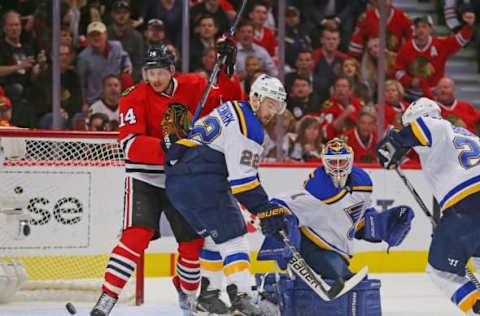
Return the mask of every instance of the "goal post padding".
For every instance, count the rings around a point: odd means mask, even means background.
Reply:
[[[20,260],[25,267],[29,279],[21,289],[35,290],[35,288],[50,290],[58,289],[64,291],[70,288],[75,291],[85,292],[90,288],[95,294],[91,296],[96,298],[100,290],[101,283],[110,252],[120,236],[122,229],[123,206],[124,168],[123,154],[117,142],[117,133],[60,132],[56,131],[32,131],[20,129],[0,129],[0,143],[10,148],[3,148],[3,161],[0,171],[1,182],[0,191],[0,199],[23,199],[27,201],[24,211],[28,214],[31,231],[30,235],[23,238],[17,238],[1,225],[2,217],[8,216],[0,212],[0,256],[4,260]],[[125,291],[127,296],[134,297],[132,293]]]

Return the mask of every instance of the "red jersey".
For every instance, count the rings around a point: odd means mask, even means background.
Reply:
[[[359,59],[363,54],[364,49],[368,40],[379,36],[379,14],[377,8],[371,8],[365,12],[358,18],[355,29],[350,42],[348,54]],[[413,24],[411,20],[404,11],[396,8],[391,8],[386,27],[386,49],[393,52],[398,52],[403,43],[413,35]]]
[[[174,87],[172,95],[161,93],[156,93],[149,84],[142,82],[124,91],[119,101],[119,141],[125,156],[125,163],[127,175],[155,186],[164,187],[165,178],[164,173],[164,153],[161,147],[161,141],[164,135],[160,124],[164,113],[170,103],[180,103],[188,106],[192,114],[194,114],[208,80],[195,74],[178,75],[173,80]],[[221,90],[213,86],[199,117],[209,113],[220,104]],[[219,73],[219,87],[229,86],[230,81],[224,74]]]
[[[408,103],[403,101],[401,101],[399,105],[401,107],[394,107],[390,105],[386,102],[384,106],[385,115],[384,124],[386,130],[389,126],[395,126],[394,122],[398,115],[400,115],[400,125],[401,123],[401,116],[403,113],[408,107]],[[379,111],[377,107],[377,116]]]
[[[254,32],[254,36],[253,41],[254,43],[261,46],[266,49],[269,54],[271,57],[275,57],[277,54],[276,50],[277,52],[278,43],[276,39],[274,34],[269,28],[263,27],[263,29],[259,32],[255,30]]]
[[[438,82],[445,74],[445,66],[449,57],[454,54],[468,43],[472,35],[472,28],[468,26],[464,26],[458,34],[453,34],[447,37],[443,38],[432,36],[429,38],[428,43],[423,49],[419,49],[416,45],[413,39],[408,40],[400,49],[396,59],[395,68],[395,76],[402,84],[406,89],[407,94],[416,97],[420,97],[424,95],[424,89],[412,89],[410,86],[412,79],[416,77],[424,80],[427,86],[431,88],[436,86]]]
[[[480,118],[480,112],[473,107],[470,103],[463,101],[455,100],[451,106],[447,107],[443,105],[437,101],[441,108],[442,113],[442,117],[448,120],[454,125],[459,127],[463,127],[474,133],[475,131],[475,125]]]
[[[370,134],[368,141],[365,144],[361,139],[356,128],[347,131],[343,134],[347,139],[347,144],[352,147],[354,154],[354,163],[370,163],[377,162],[377,158],[376,154],[375,147],[377,140],[376,133],[374,132]]]
[[[344,110],[344,106],[337,102],[337,101],[334,97],[330,97],[328,100],[323,103],[322,108],[321,116],[322,122],[322,130],[325,138],[329,140],[340,135],[344,132],[354,127],[357,121],[358,114],[364,106],[363,102],[359,98],[353,97],[351,103],[356,109],[355,113],[350,114],[346,122],[345,126],[342,131],[337,131],[333,125],[333,123]]]

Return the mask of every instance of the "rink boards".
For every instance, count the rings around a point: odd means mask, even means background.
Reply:
[[[11,193],[14,187],[21,186],[24,190],[23,195],[28,201],[28,209],[34,221],[31,235],[23,240],[9,240],[0,236],[0,251],[8,256],[28,256],[25,265],[31,260],[36,264],[43,261],[61,262],[66,271],[73,271],[67,267],[70,261],[75,263],[74,269],[87,273],[92,270],[89,261],[102,265],[106,257],[99,261],[99,256],[107,256],[119,235],[123,213],[123,194],[124,178],[123,167],[57,167],[41,166],[29,167],[15,166],[1,171],[4,185],[0,192],[3,195]],[[371,272],[421,272],[425,268],[430,237],[432,230],[431,225],[395,172],[376,168],[366,168],[374,183],[373,200],[378,209],[404,204],[412,206],[416,212],[411,231],[401,246],[390,250],[390,254],[386,253],[386,243],[375,244],[359,241],[355,245],[356,254],[351,267],[356,269],[368,264]],[[270,198],[281,192],[294,190],[300,187],[313,169],[314,165],[287,165],[272,164],[262,166],[259,171],[261,180]],[[177,245],[171,236],[151,243],[146,256],[145,276],[167,276],[174,273],[174,253]],[[405,173],[428,206],[432,206],[433,199],[431,191],[419,169],[408,169]],[[252,255],[252,272],[272,270],[273,265],[268,262],[255,262]],[[249,236],[253,252],[260,246],[262,238],[258,232]],[[168,224],[162,221],[162,228],[167,228]],[[167,229],[163,229],[163,236],[168,235]]]

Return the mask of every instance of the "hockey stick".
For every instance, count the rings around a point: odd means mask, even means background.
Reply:
[[[203,109],[205,103],[214,81],[217,76],[219,71],[221,67],[226,61],[227,56],[222,56],[222,58],[219,58],[216,62],[213,69],[208,81],[207,85],[203,93],[197,108],[191,122],[191,128],[192,130],[195,122],[198,118],[202,109]],[[233,36],[237,25],[246,6],[247,0],[242,0],[242,4],[233,21],[227,33],[228,36]]]
[[[434,218],[432,214],[427,207],[415,189],[411,183],[402,171],[401,171],[398,166],[395,169],[396,172],[402,180],[403,182],[415,199],[424,213],[429,219],[434,229],[438,225]],[[475,287],[480,290],[480,283],[479,281],[470,269],[466,265],[465,270],[466,274],[470,280],[474,283]]]
[[[289,262],[288,266],[316,293],[325,301],[331,301],[341,296],[349,291],[357,285],[361,281],[362,281],[368,272],[368,267],[366,266],[347,281],[339,277],[331,287],[318,275],[313,271],[289,239],[286,233],[282,229],[279,233],[281,236],[283,241],[292,253],[293,255]]]

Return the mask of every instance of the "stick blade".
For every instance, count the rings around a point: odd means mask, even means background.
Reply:
[[[350,279],[346,280],[343,287],[339,293],[333,297],[331,297],[331,300],[336,299],[340,297],[345,294],[351,290],[359,283],[365,278],[368,273],[368,266],[365,266],[358,272],[352,277]]]

